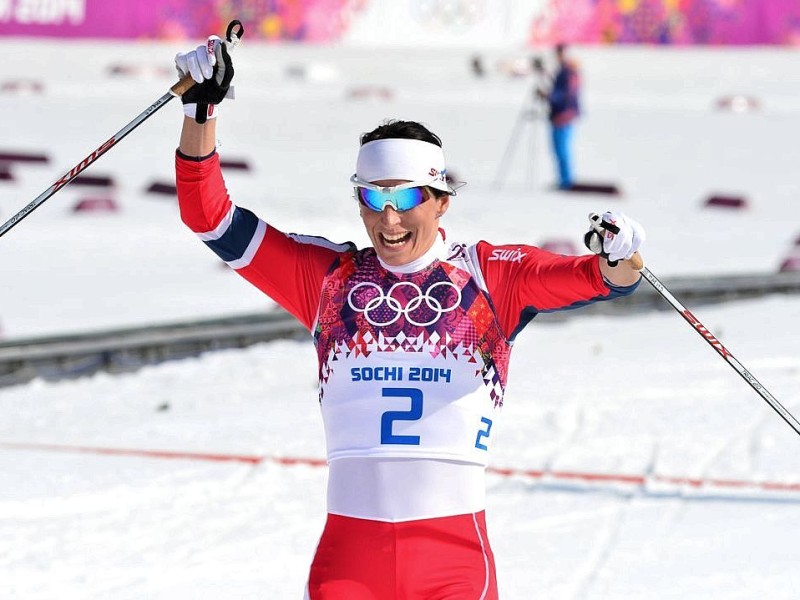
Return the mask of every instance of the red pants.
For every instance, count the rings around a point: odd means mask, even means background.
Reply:
[[[494,560],[487,538],[484,512],[479,513],[395,523],[391,523],[346,517],[329,514],[310,572],[308,589],[310,600],[498,600]]]

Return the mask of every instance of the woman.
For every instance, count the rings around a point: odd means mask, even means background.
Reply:
[[[440,225],[455,192],[448,183],[441,140],[419,122],[390,121],[363,135],[352,182],[361,218],[373,246],[359,250],[351,244],[335,244],[321,238],[284,233],[229,201],[215,149],[217,105],[227,95],[233,69],[223,41],[213,37],[206,44],[175,58],[180,74],[190,73],[198,84],[183,97],[185,117],[175,166],[182,219],[208,246],[241,275],[294,315],[312,333],[319,360],[319,400],[325,427],[329,465],[328,516],[310,571],[306,595],[309,600],[497,599],[496,569],[485,526],[485,466],[503,399],[513,338],[539,312],[565,309],[633,293],[640,275],[627,261],[643,241],[641,226],[621,215],[605,214],[618,227],[602,241],[601,256],[564,257],[522,244],[461,243],[448,240]],[[624,260],[612,268],[608,261]]]

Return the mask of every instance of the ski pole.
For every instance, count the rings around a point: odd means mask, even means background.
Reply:
[[[800,435],[800,423],[733,355],[682,303],[678,301],[675,297],[653,273],[645,266],[639,253],[635,252],[628,261],[631,267],[639,272],[655,289],[693,328],[710,345],[714,348],[717,352],[786,422],[794,431]],[[607,222],[595,213],[590,213],[589,218],[593,228],[586,235],[584,240],[586,247],[597,254],[602,254],[602,238],[605,229],[614,233],[619,233],[619,229],[616,225]],[[615,266],[616,262],[609,261],[610,266]]]
[[[162,96],[110,138],[89,154],[53,184],[2,225],[0,231],[1,237],[61,189],[72,181],[82,172],[166,104],[173,98],[181,96],[196,83],[188,74],[175,84]],[[230,43],[231,49],[237,45],[244,33],[244,28],[240,21],[234,19],[228,26],[226,33],[226,39]]]
[[[672,307],[692,326],[695,331],[709,343],[717,352],[787,423],[796,433],[800,434],[800,423],[733,355],[682,303],[678,301],[675,297],[653,273],[647,268],[643,266],[640,270],[641,274]]]

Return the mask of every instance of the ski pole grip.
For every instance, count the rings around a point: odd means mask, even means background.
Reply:
[[[632,268],[637,271],[641,271],[644,267],[644,263],[642,258],[638,251],[633,254],[633,256],[629,259],[626,260]]]
[[[192,87],[195,85],[195,81],[193,79],[191,75],[187,74],[182,78],[175,84],[169,90],[172,95],[176,97],[180,97]]]
[[[242,24],[239,20],[232,20],[229,24],[226,30],[226,39],[229,51],[232,51],[240,42],[244,34],[244,28]],[[176,97],[180,97],[192,87],[196,84],[191,75],[187,74],[169,89],[169,93]]]

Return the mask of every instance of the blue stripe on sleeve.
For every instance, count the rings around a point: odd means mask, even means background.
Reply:
[[[620,297],[632,295],[639,286],[642,280],[641,276],[635,283],[629,286],[619,286],[615,285],[606,279],[604,278],[606,284],[612,292],[603,300],[609,300]]]
[[[254,236],[259,221],[255,214],[246,209],[236,207],[233,214],[231,223],[227,230],[217,239],[203,242],[225,262],[234,261],[242,257]]]
[[[576,309],[600,301],[605,301],[631,295],[638,287],[641,282],[641,278],[633,284],[629,286],[617,286],[611,283],[606,279],[605,282],[611,292],[605,296],[597,296],[588,300],[580,301],[574,303],[566,306],[553,309],[540,310],[533,306],[529,306],[523,309],[520,315],[519,323],[508,339],[513,342],[515,338],[533,318],[540,314]]]

